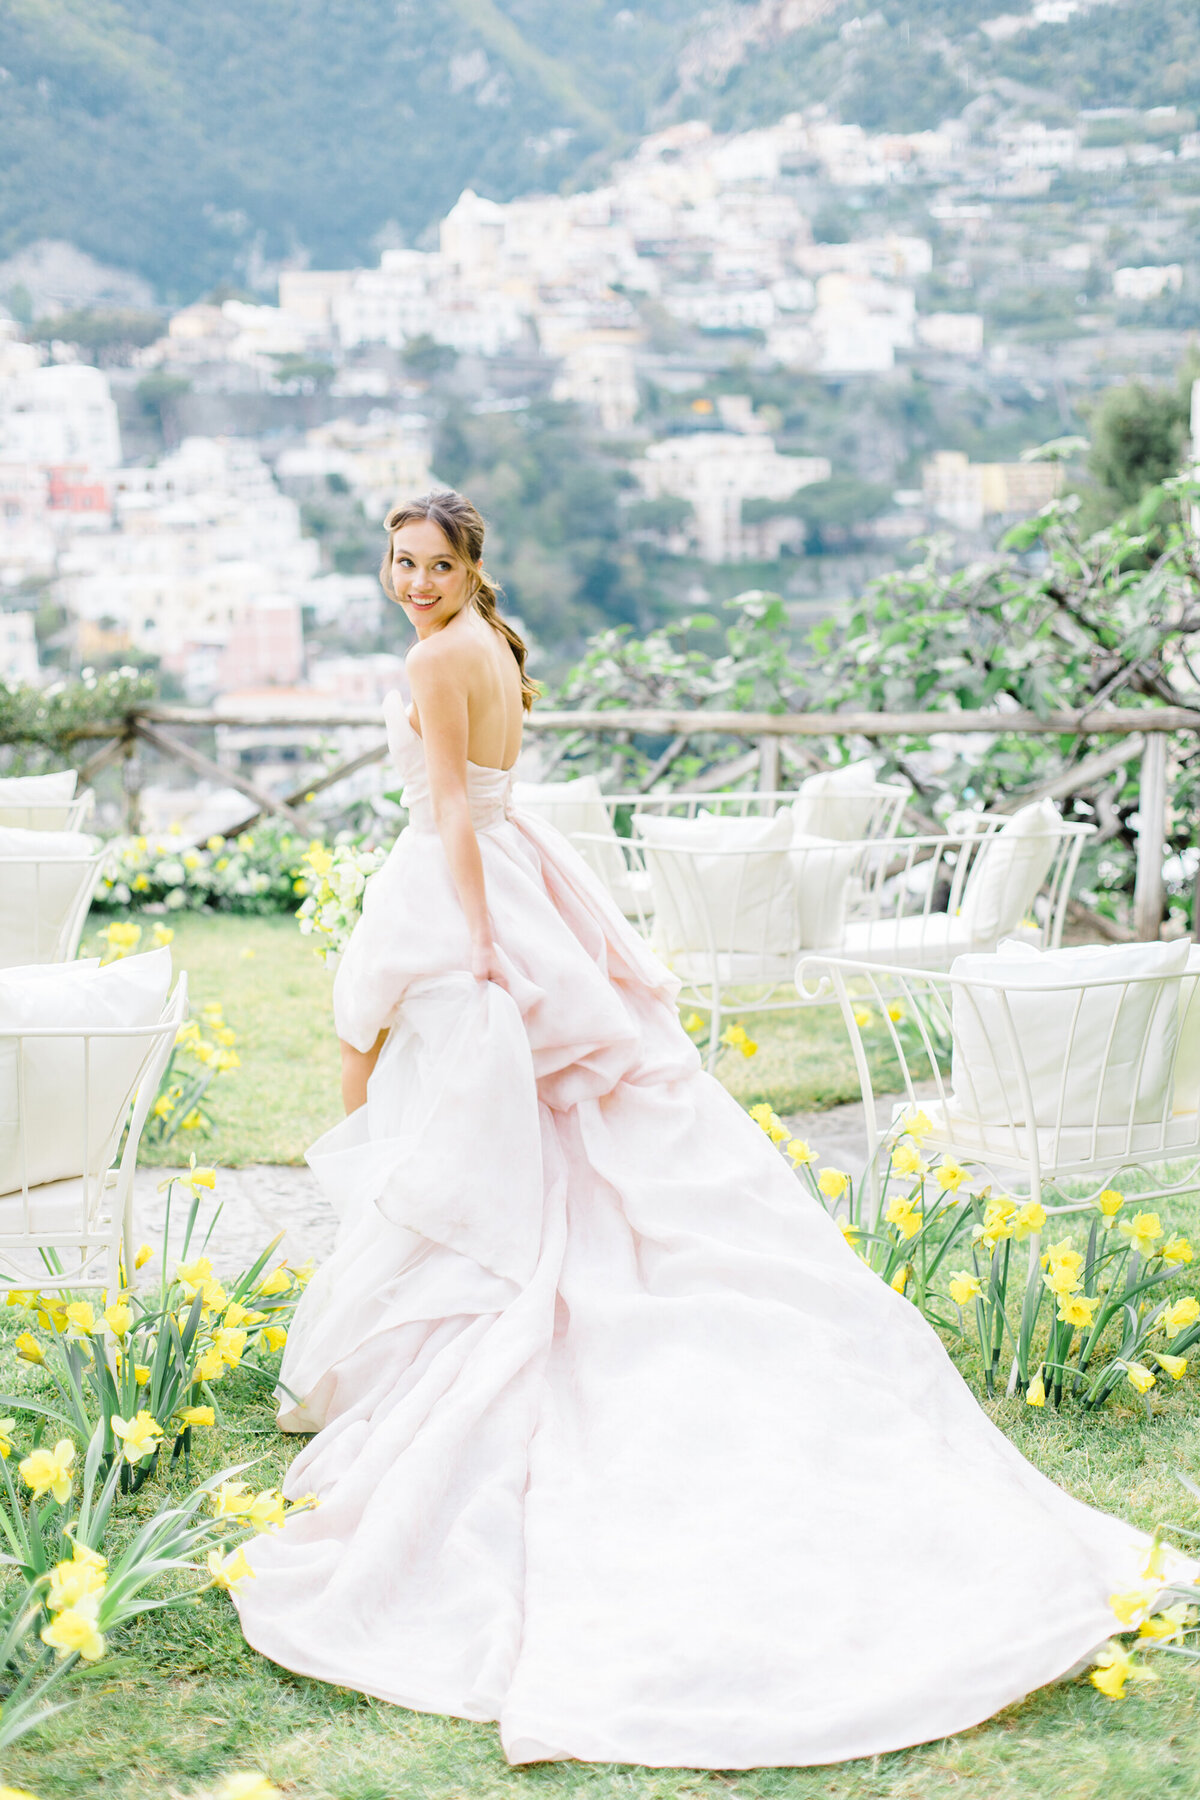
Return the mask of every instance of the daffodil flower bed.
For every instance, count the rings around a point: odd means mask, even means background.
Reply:
[[[292,1271],[285,1262],[266,1268],[277,1240],[227,1286],[215,1277],[208,1255],[189,1256],[198,1215],[199,1195],[215,1186],[215,1171],[194,1166],[160,1185],[168,1192],[165,1251],[174,1187],[181,1184],[191,1195],[181,1259],[168,1278],[165,1255],[158,1287],[147,1294],[125,1288],[115,1295],[73,1299],[68,1295],[9,1290],[7,1305],[22,1309],[24,1327],[15,1339],[18,1358],[43,1372],[51,1390],[44,1398],[12,1393],[0,1395],[0,1406],[26,1412],[89,1441],[98,1431],[104,1468],[117,1467],[122,1491],[136,1492],[159,1468],[162,1446],[171,1444],[170,1469],[190,1452],[193,1431],[214,1426],[221,1412],[217,1387],[229,1371],[243,1365],[271,1384],[275,1377],[254,1360],[255,1353],[281,1351],[293,1309],[311,1273],[311,1265]],[[135,1253],[135,1269],[144,1266],[154,1252],[145,1244]]]
[[[202,846],[175,832],[152,837],[142,835],[111,841],[92,905],[124,912],[164,906],[170,911],[208,909],[248,915],[291,911],[297,902],[297,883],[305,881],[300,859],[306,840],[280,822],[267,821],[233,838],[212,835]]]
[[[1102,1405],[1122,1383],[1144,1397],[1162,1381],[1180,1381],[1189,1370],[1189,1354],[1200,1339],[1200,1299],[1179,1289],[1179,1275],[1195,1256],[1190,1241],[1166,1228],[1156,1210],[1134,1210],[1121,1191],[1107,1187],[1089,1201],[1053,1210],[1062,1235],[1042,1246],[1052,1209],[981,1186],[971,1169],[947,1154],[931,1164],[921,1148],[932,1127],[922,1111],[910,1108],[893,1130],[878,1221],[866,1221],[866,1177],[856,1186],[846,1171],[818,1165],[818,1157],[764,1104],[750,1108],[750,1115],[789,1158],[816,1199],[832,1213],[851,1246],[885,1282],[912,1301],[936,1327],[958,1338],[972,1331],[978,1341],[986,1393],[993,1398],[1005,1381],[1034,1407],[1074,1400],[1089,1409]]]

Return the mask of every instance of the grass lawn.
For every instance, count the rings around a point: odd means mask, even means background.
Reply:
[[[77,1688],[83,1700],[9,1753],[2,1778],[44,1800],[152,1800],[205,1795],[232,1769],[260,1769],[296,1800],[523,1800],[619,1796],[641,1800],[1011,1800],[1194,1800],[1200,1793],[1200,1667],[1160,1656],[1159,1679],[1113,1704],[1084,1682],[1061,1683],[950,1741],[837,1767],[721,1774],[563,1763],[512,1771],[504,1763],[493,1727],[414,1714],[288,1674],[246,1648],[228,1598],[210,1591],[179,1613],[150,1615],[125,1635]],[[190,972],[195,1000],[222,1000],[244,1065],[211,1089],[216,1132],[199,1153],[221,1163],[299,1160],[305,1145],[338,1116],[337,1059],[330,1014],[330,977],[289,920],[192,917],[177,921],[176,961]],[[1124,1391],[1098,1415],[1038,1410],[1003,1399],[986,1408],[1022,1452],[1074,1495],[1147,1528],[1165,1519],[1200,1525],[1175,1471],[1200,1481],[1200,1378],[1155,1388],[1147,1405]],[[781,1112],[857,1097],[848,1049],[835,1014],[825,1011],[745,1021],[762,1048],[753,1059],[724,1055],[718,1072],[741,1101],[768,1100]],[[221,1386],[226,1418],[197,1450],[192,1473],[199,1479],[221,1466],[257,1457],[256,1487],[278,1480],[297,1442],[279,1437],[262,1387],[243,1369]],[[1200,1202],[1194,1197],[1161,1205],[1166,1223],[1200,1236]],[[964,1343],[951,1351],[978,1392],[974,1348]],[[164,1491],[159,1479],[131,1506],[129,1525]],[[5,1380],[36,1382],[36,1374],[5,1356]],[[174,1143],[155,1160],[179,1160]],[[1185,1270],[1178,1291],[1196,1286]]]
[[[149,1616],[81,1683],[82,1702],[10,1752],[3,1775],[44,1800],[144,1800],[206,1793],[231,1769],[260,1769],[298,1800],[465,1800],[466,1795],[551,1800],[569,1796],[751,1800],[1084,1800],[1192,1800],[1200,1790],[1200,1669],[1164,1656],[1156,1662],[1161,1679],[1111,1703],[1084,1682],[1061,1683],[950,1741],[838,1767],[717,1774],[563,1763],[510,1770],[492,1727],[415,1714],[291,1675],[246,1648],[228,1598],[211,1591],[183,1611]],[[1039,1413],[1005,1400],[988,1409],[1025,1454],[1079,1497],[1148,1527],[1167,1517],[1190,1522],[1191,1505],[1173,1478],[1176,1467],[1200,1478],[1200,1387],[1190,1378],[1163,1394],[1152,1417],[1131,1397],[1094,1417]],[[197,1472],[260,1456],[255,1485],[278,1479],[293,1441],[279,1439],[260,1391],[240,1372],[223,1393],[228,1419],[193,1462]],[[156,1481],[139,1498],[151,1502],[162,1486]]]
[[[212,1137],[180,1132],[162,1146],[143,1141],[140,1162],[162,1166],[178,1165],[194,1147],[199,1159],[230,1167],[253,1163],[301,1163],[306,1147],[341,1116],[339,1057],[332,1019],[332,977],[290,918],[187,913],[172,917],[174,967],[187,970],[193,1013],[206,1001],[219,1000],[236,1035],[242,1067],[214,1080],[203,1102],[214,1123]],[[835,1009],[822,1007],[775,1014],[745,1014],[744,1023],[759,1048],[751,1059],[732,1049],[722,1049],[716,1072],[735,1098],[747,1106],[765,1099],[781,1113],[820,1109],[858,1098],[859,1091],[848,1039]],[[83,942],[86,948],[109,916],[93,914]]]

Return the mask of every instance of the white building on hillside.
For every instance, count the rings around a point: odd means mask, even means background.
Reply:
[[[757,537],[751,545],[742,524],[742,503],[749,499],[788,500],[804,486],[830,479],[831,466],[827,458],[786,456],[777,452],[773,439],[765,433],[743,434],[724,431],[697,433],[669,438],[651,445],[635,470],[647,498],[674,496],[692,505],[699,555],[712,563],[736,562],[753,553]]]

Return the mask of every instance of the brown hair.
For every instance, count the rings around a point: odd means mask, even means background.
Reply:
[[[498,587],[480,566],[486,526],[479,512],[467,498],[453,489],[435,491],[400,504],[388,514],[385,523],[389,541],[380,570],[380,581],[387,596],[396,601],[391,575],[394,535],[401,527],[419,520],[428,520],[440,529],[454,551],[465,560],[476,584],[470,601],[488,624],[494,627],[509,643],[520,672],[523,708],[528,711],[542,690],[526,673],[527,648],[521,637],[498,613]]]

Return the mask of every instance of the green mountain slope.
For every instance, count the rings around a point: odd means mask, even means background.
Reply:
[[[1071,21],[992,46],[977,23],[1021,0],[889,0],[872,11],[841,3],[798,32],[772,32],[776,0],[592,0],[213,0],[5,0],[0,7],[0,257],[39,237],[65,237],[101,259],[147,275],[166,299],[188,298],[234,273],[300,250],[325,267],[370,258],[381,231],[416,241],[469,183],[498,198],[590,179],[639,134],[683,113],[710,117],[720,128],[741,128],[818,99],[872,129],[910,129],[935,124],[995,84],[1022,84],[1062,106],[1200,102],[1200,11],[1193,0],[1116,0]],[[741,26],[747,42],[727,51]]]

